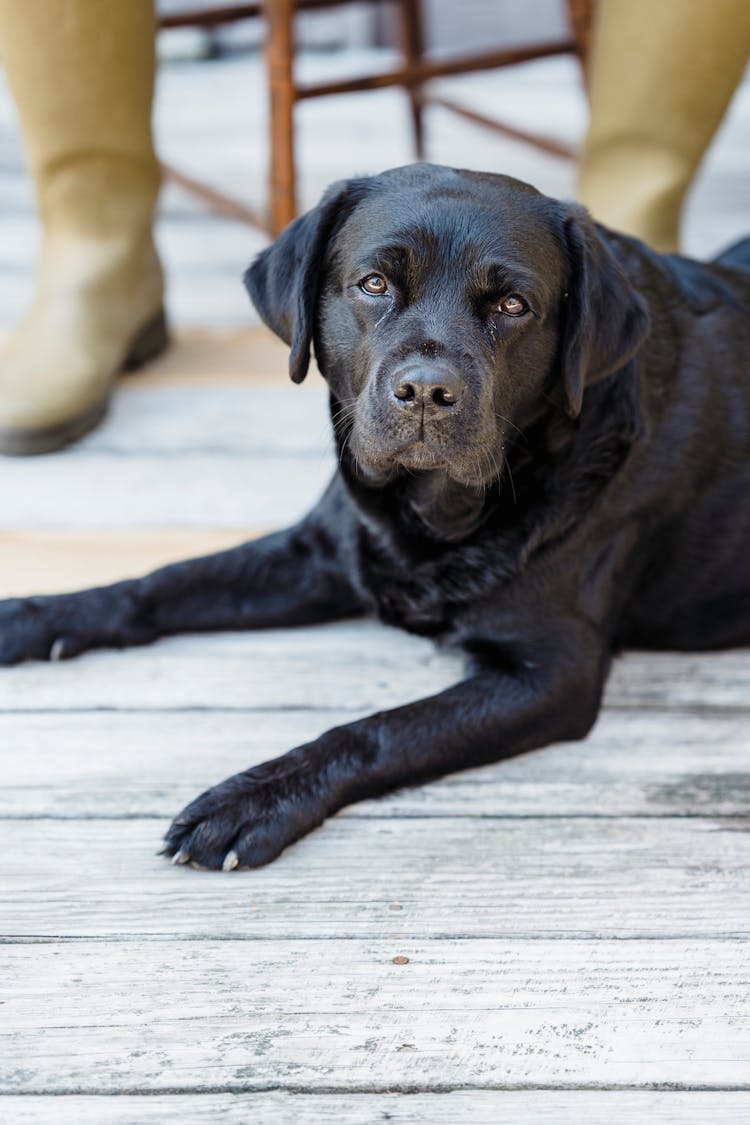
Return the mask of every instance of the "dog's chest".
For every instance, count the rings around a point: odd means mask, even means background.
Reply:
[[[423,635],[434,636],[443,632],[450,625],[450,610],[443,592],[435,583],[434,564],[408,561],[400,556],[394,557],[388,555],[378,546],[364,542],[359,557],[361,580],[373,601],[378,616],[386,623]]]
[[[490,594],[499,593],[516,572],[507,545],[495,541],[463,544],[422,559],[409,552],[394,550],[392,546],[365,534],[360,541],[359,563],[361,580],[371,597],[378,615],[384,622],[417,634],[434,637],[449,633],[466,607],[476,604]]]
[[[423,636],[438,636],[446,632],[450,627],[452,617],[449,607],[432,593],[420,590],[415,580],[405,583],[386,581],[370,592],[374,595],[378,615],[383,622]]]

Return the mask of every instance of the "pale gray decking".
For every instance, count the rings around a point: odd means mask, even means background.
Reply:
[[[349,718],[440,688],[457,675],[457,662],[428,644],[367,622],[292,632],[174,639],[147,649],[90,655],[69,664],[23,667],[0,673],[0,1120],[12,1122],[371,1122],[579,1123],[750,1122],[750,654],[627,656],[615,668],[602,718],[589,739],[348,809],[263,871],[222,876],[172,867],[154,854],[170,817],[201,788]],[[166,558],[213,548],[301,513],[322,485],[332,465],[321,388],[286,386],[278,353],[253,337],[246,355],[194,338],[155,372],[124,387],[108,426],[73,452],[30,462],[0,462],[0,596],[107,580]],[[174,258],[182,319],[237,318],[244,306],[224,304],[253,239],[188,209],[167,213],[163,238]],[[408,158],[383,147],[397,102],[385,95],[367,146],[346,115],[338,121],[361,169]],[[734,149],[717,167],[718,207],[695,232],[708,248],[739,199],[738,154]],[[496,142],[452,125],[436,157],[497,168]],[[13,312],[28,240],[18,215],[0,217],[19,266],[0,275],[0,308]],[[569,172],[521,152],[511,170],[552,191]],[[342,174],[346,151],[331,145],[315,158],[308,184]],[[200,127],[210,131],[225,113],[236,131],[236,102],[211,101],[204,86]],[[209,73],[185,68],[183,92]]]

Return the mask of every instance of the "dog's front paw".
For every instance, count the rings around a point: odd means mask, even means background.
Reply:
[[[330,810],[321,773],[317,770],[312,743],[281,757],[236,775],[204,793],[185,808],[173,822],[166,835],[162,854],[172,857],[173,863],[230,871],[236,868],[250,868],[262,866],[277,857],[283,849],[321,823]]]
[[[59,659],[66,654],[66,639],[60,630],[56,615],[51,609],[52,598],[17,598],[0,601],[0,665],[11,665],[27,660],[38,660]]]

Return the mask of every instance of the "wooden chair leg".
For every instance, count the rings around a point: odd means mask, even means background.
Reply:
[[[568,20],[573,38],[576,44],[576,52],[582,69],[584,84],[587,88],[588,80],[588,61],[591,41],[592,29],[595,13],[595,0],[567,0]]]
[[[268,31],[266,54],[270,109],[270,132],[269,230],[273,236],[278,235],[296,215],[296,187],[294,149],[294,107],[296,99],[293,68],[294,58],[294,0],[266,0],[265,9]]]
[[[424,51],[424,37],[422,11],[422,0],[399,0],[399,17],[400,45],[407,71],[421,61]],[[424,137],[422,89],[421,83],[407,86],[407,93],[409,98],[416,157],[420,162],[425,156]]]

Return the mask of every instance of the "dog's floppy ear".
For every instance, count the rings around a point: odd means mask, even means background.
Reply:
[[[635,290],[603,240],[585,209],[574,204],[566,208],[564,220],[565,242],[568,259],[568,282],[562,355],[562,375],[568,412],[574,418],[580,414],[585,387],[620,369],[632,358],[647,336],[650,326],[650,318],[645,301]]]
[[[265,323],[290,347],[289,372],[294,383],[301,383],[306,376],[309,364],[321,268],[328,243],[339,221],[351,210],[349,181],[340,181],[330,186],[317,206],[292,222],[272,244],[260,254],[244,275],[244,284]]]

